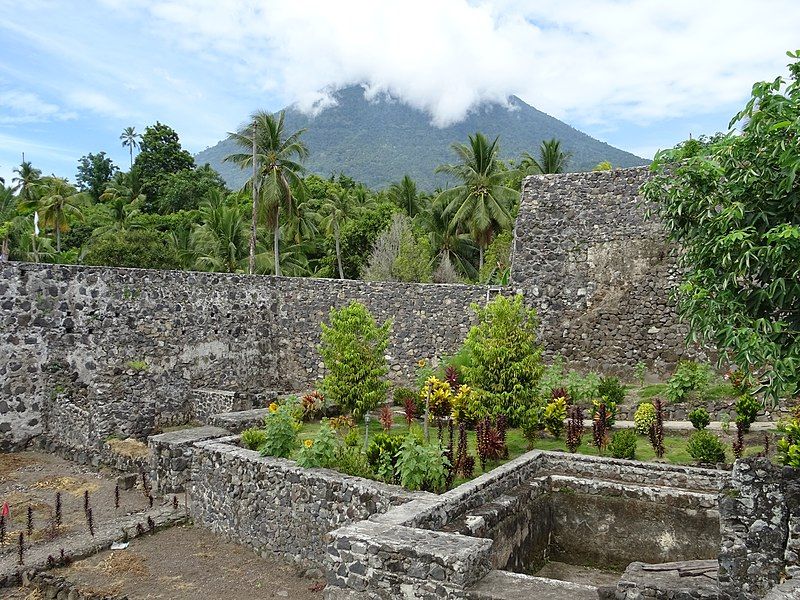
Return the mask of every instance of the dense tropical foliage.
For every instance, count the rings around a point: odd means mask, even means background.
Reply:
[[[129,168],[114,164],[104,151],[89,153],[78,160],[74,184],[63,178],[45,175],[27,160],[18,165],[10,182],[0,182],[0,240],[3,257],[13,260],[174,269],[441,283],[507,282],[512,224],[516,215],[521,177],[536,170],[524,159],[505,162],[500,159],[500,139],[489,140],[479,132],[470,136],[466,144],[452,144],[456,162],[438,167],[455,181],[452,187],[427,194],[407,175],[382,190],[374,190],[340,172],[326,178],[306,172],[304,164],[309,155],[302,130],[288,131],[283,113],[273,115],[259,110],[231,138],[239,150],[226,159],[248,175],[243,189],[231,190],[210,165],[198,165],[181,144],[178,134],[166,124],[156,123],[139,132],[133,127],[124,128],[118,140],[129,155]],[[565,158],[555,140],[544,144],[553,151],[536,159],[547,165]]]

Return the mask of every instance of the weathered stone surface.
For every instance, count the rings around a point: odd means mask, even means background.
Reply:
[[[616,594],[617,600],[720,600],[720,592],[717,582],[717,562],[712,560],[704,561],[676,562],[652,565],[636,562],[630,564],[617,585]]]
[[[260,456],[257,452],[240,448],[232,443],[233,438],[223,438],[219,440],[195,442],[192,447],[191,478],[190,482],[191,514],[195,522],[247,545],[264,554],[275,554],[306,567],[320,568],[326,561],[325,536],[338,527],[365,519],[418,497],[428,497],[423,493],[414,494],[398,487],[349,476],[325,469],[303,469],[291,460]],[[357,582],[363,575],[356,566],[352,573]]]
[[[317,349],[321,324],[331,309],[362,300],[380,321],[392,318],[393,328],[388,352],[391,379],[404,383],[413,376],[419,358],[431,359],[454,351],[465,337],[474,317],[468,305],[486,300],[485,286],[405,284],[108,268],[42,264],[5,263],[0,266],[0,422],[0,451],[22,446],[38,435],[63,449],[96,450],[109,435],[142,439],[164,427],[188,423],[196,414],[203,419],[215,411],[264,406],[266,390],[306,390],[314,386],[323,373]]]
[[[516,227],[512,263],[512,285],[523,290],[528,300],[541,310],[546,351],[550,354],[559,352],[574,366],[611,372],[629,373],[638,361],[646,362],[654,372],[668,372],[685,352],[683,345],[686,329],[679,324],[668,294],[677,281],[673,249],[666,240],[662,226],[654,219],[646,220],[638,189],[648,176],[648,167],[604,171],[533,176],[525,179]]]
[[[722,490],[719,497],[722,543],[719,559],[719,582],[721,592],[736,600],[749,600],[763,597],[771,587],[782,581],[788,571],[794,572],[797,565],[797,538],[789,529],[795,527],[799,509],[797,487],[800,482],[800,470],[776,467],[768,459],[750,458],[736,461],[730,481]]]

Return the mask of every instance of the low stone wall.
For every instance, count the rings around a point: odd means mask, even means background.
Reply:
[[[277,392],[261,394],[240,391],[222,390],[204,388],[191,390],[190,401],[194,420],[206,424],[211,416],[218,413],[235,412],[265,407],[268,402],[277,397]]]
[[[489,593],[481,579],[495,567],[524,570],[533,566],[551,549],[557,553],[560,536],[563,550],[578,554],[588,542],[598,561],[614,565],[610,551],[624,551],[629,559],[641,550],[658,557],[688,553],[714,555],[719,545],[716,496],[708,491],[726,477],[716,471],[533,451],[438,497],[419,498],[366,521],[333,531],[328,549],[329,582],[325,598],[356,600],[379,597],[452,598],[514,598],[513,590]],[[618,506],[604,506],[603,502],[635,502],[639,514],[624,513],[609,529],[624,542],[640,529],[629,549],[613,544],[605,554],[601,548],[609,541],[602,533],[609,524],[600,522]],[[417,567],[415,562],[395,557],[413,555],[405,547],[414,547],[414,557],[436,551],[426,558],[428,565],[471,565],[468,577],[457,571],[432,574],[430,568]],[[526,577],[523,589],[566,591],[562,585],[542,578]],[[569,536],[574,529],[582,539]],[[394,549],[383,554],[384,545]],[[586,588],[574,592],[586,595]]]
[[[325,560],[325,535],[338,527],[363,520],[414,499],[429,495],[411,493],[399,488],[322,469],[303,469],[290,460],[260,456],[258,452],[247,450],[223,441],[194,442],[190,485],[191,513],[196,523],[227,536],[264,554],[275,554],[307,567],[321,567]]]
[[[149,456],[149,466],[150,478],[155,490],[158,495],[184,492],[191,477],[191,470],[195,449],[195,443],[206,440],[221,438],[228,435],[229,431],[217,427],[206,426],[175,431],[154,436],[148,438]]]

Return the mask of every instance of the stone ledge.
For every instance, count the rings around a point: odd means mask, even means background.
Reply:
[[[502,571],[492,570],[475,587],[469,590],[468,597],[473,600],[528,600],[532,599],[541,600],[597,600],[598,594],[595,587],[568,582]]]

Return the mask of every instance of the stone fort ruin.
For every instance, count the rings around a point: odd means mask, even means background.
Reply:
[[[417,493],[328,471],[299,469],[292,461],[262,457],[239,446],[237,434],[263,417],[263,406],[279,392],[309,390],[323,373],[317,351],[320,327],[330,308],[360,299],[380,321],[391,317],[390,376],[396,382],[409,381],[419,358],[432,359],[455,351],[472,323],[471,303],[485,303],[492,293],[521,293],[542,315],[542,339],[548,354],[560,353],[574,367],[626,374],[641,360],[655,373],[667,373],[684,353],[684,331],[670,304],[669,293],[676,280],[674,254],[657,222],[646,220],[638,192],[648,170],[633,169],[526,178],[513,246],[511,284],[504,290],[482,286],[381,283],[15,263],[0,266],[0,450],[10,451],[33,445],[88,464],[149,472],[160,493],[188,492],[193,520],[253,548],[327,572],[327,598],[598,598],[789,598],[783,579],[797,573],[800,548],[800,484],[794,474],[758,460],[740,461],[732,472],[594,458],[533,451],[443,495]],[[614,587],[581,586],[529,575],[547,558],[565,557],[582,564],[609,563],[626,573]],[[115,455],[104,441],[111,435],[149,439],[150,457],[129,461]],[[203,427],[158,435],[161,428],[195,421]]]

